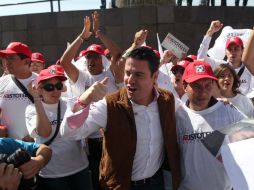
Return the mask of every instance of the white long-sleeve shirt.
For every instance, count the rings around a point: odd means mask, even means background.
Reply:
[[[210,64],[213,70],[221,64],[224,63],[224,64],[228,63],[223,60],[213,59],[215,58],[209,57],[207,56],[207,52],[211,41],[211,37],[209,36],[204,36],[204,37],[200,45],[200,49],[199,47],[197,58],[199,59],[203,59],[208,63]],[[254,90],[254,86],[252,82],[251,83],[253,77],[252,75],[246,67],[245,68],[240,78],[241,85],[240,85],[239,89],[241,92],[241,93],[245,95],[250,92]],[[235,69],[235,72],[238,73],[239,71],[244,65],[242,64],[241,66]]]
[[[136,126],[137,136],[136,150],[133,164],[132,173],[132,180],[134,181],[146,178],[153,176],[162,164],[164,158],[163,149],[163,137],[160,122],[157,100],[157,98],[147,106],[139,105],[132,102],[132,104]],[[92,133],[102,128],[106,131],[107,117],[107,104],[105,99],[97,102],[90,106],[89,114],[85,122],[81,127],[71,128],[68,126],[66,118],[63,120],[60,132],[62,136],[72,139],[78,140],[84,138],[88,136]],[[70,115],[64,116],[68,118],[73,114],[69,111]]]

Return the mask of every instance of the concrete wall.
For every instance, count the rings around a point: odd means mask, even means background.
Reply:
[[[245,8],[239,7],[178,7],[165,6],[149,6],[130,8],[99,10],[101,17],[101,28],[108,36],[114,40],[123,48],[127,48],[131,44],[135,32],[142,28],[149,30],[149,35],[147,40],[147,44],[157,48],[156,33],[158,32],[162,41],[168,32],[170,32],[190,47],[190,52],[195,54],[202,39],[204,34],[209,26],[211,20],[219,19],[224,22],[224,26],[229,25],[235,28],[252,28],[254,19],[254,8],[248,7]],[[54,13],[47,13],[5,17],[0,17],[0,48],[3,49],[12,41],[21,41],[28,44],[32,49],[32,51],[38,51],[44,53],[49,64],[54,63],[61,55],[65,49],[67,41],[71,42],[79,33],[82,29],[83,25],[83,16],[92,14],[92,10],[81,11]],[[82,48],[84,48],[93,41],[100,43],[93,35],[89,41],[84,43]]]

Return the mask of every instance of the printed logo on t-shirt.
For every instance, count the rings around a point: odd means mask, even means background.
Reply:
[[[51,126],[56,126],[57,124],[57,120],[52,120],[54,121],[50,121]],[[62,121],[62,119],[60,119],[60,124]]]
[[[240,82],[241,84],[246,83],[247,83],[246,79],[244,79],[240,80]]]
[[[212,133],[210,132],[203,132],[199,133],[185,134],[181,135],[181,139],[180,140],[184,143],[191,143],[197,141],[199,141],[206,137],[208,135]]]
[[[11,100],[29,100],[26,94],[20,93],[10,94],[6,94],[2,93],[4,94],[0,94],[0,98],[8,99]]]

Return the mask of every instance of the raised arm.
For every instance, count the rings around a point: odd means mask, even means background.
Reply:
[[[109,78],[105,77],[102,81],[98,82],[98,81],[96,82],[90,87],[82,94],[79,97],[77,101],[72,110],[74,113],[82,109],[90,104],[90,103],[99,101],[100,100],[107,94],[107,83]]]
[[[121,83],[123,82],[124,70],[124,63],[126,62],[121,61],[121,56],[123,52],[123,50],[113,41],[106,35],[100,30],[100,19],[99,14],[96,10],[92,15],[93,21],[93,30],[96,35],[102,42],[105,46],[105,47],[109,49],[111,56],[112,56],[111,59],[110,69],[114,76],[116,83]]]
[[[252,32],[244,49],[243,56],[243,63],[248,69],[252,74],[253,76],[254,74],[254,26]]]
[[[74,58],[78,51],[81,45],[84,41],[84,40],[89,38],[90,37],[92,33],[90,31],[91,24],[90,19],[87,15],[84,19],[84,27],[82,31],[77,37],[65,51],[60,60],[60,63],[61,65],[64,69],[67,75],[74,84],[77,81],[79,73],[78,69],[72,64],[71,63],[72,59]]]
[[[137,48],[142,46],[146,40],[148,33],[148,31],[144,29],[141,30],[135,33],[134,40],[132,44],[125,52],[123,56],[124,57],[125,57],[133,50]]]
[[[41,100],[41,98],[38,91],[40,91],[40,85],[37,90],[36,88],[31,82],[28,86],[28,89],[30,93],[33,97],[34,99],[34,104],[36,112],[36,123],[35,125],[36,129],[35,129],[37,134],[42,137],[46,138],[49,137],[52,131],[52,128],[50,123],[43,106]]]
[[[207,58],[207,53],[209,46],[211,40],[214,33],[218,32],[223,26],[223,24],[218,20],[214,21],[212,21],[209,28],[206,33],[198,51],[197,57],[199,58],[197,59],[203,59]]]

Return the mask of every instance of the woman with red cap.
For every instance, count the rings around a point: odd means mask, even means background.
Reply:
[[[48,145],[52,148],[53,152],[52,158],[46,167],[40,171],[41,182],[42,189],[53,190],[57,189],[66,190],[76,190],[91,189],[88,170],[88,161],[87,156],[83,148],[81,141],[70,141],[63,138],[61,136],[58,132],[65,113],[67,109],[67,101],[61,98],[61,94],[64,90],[64,85],[63,83],[66,79],[63,68],[58,65],[53,65],[48,68],[41,71],[36,82],[36,87],[31,87],[30,91],[34,98],[34,104],[28,106],[26,110],[26,122],[29,133],[35,140],[38,143],[43,143]],[[84,105],[80,101],[74,104],[75,106]]]

